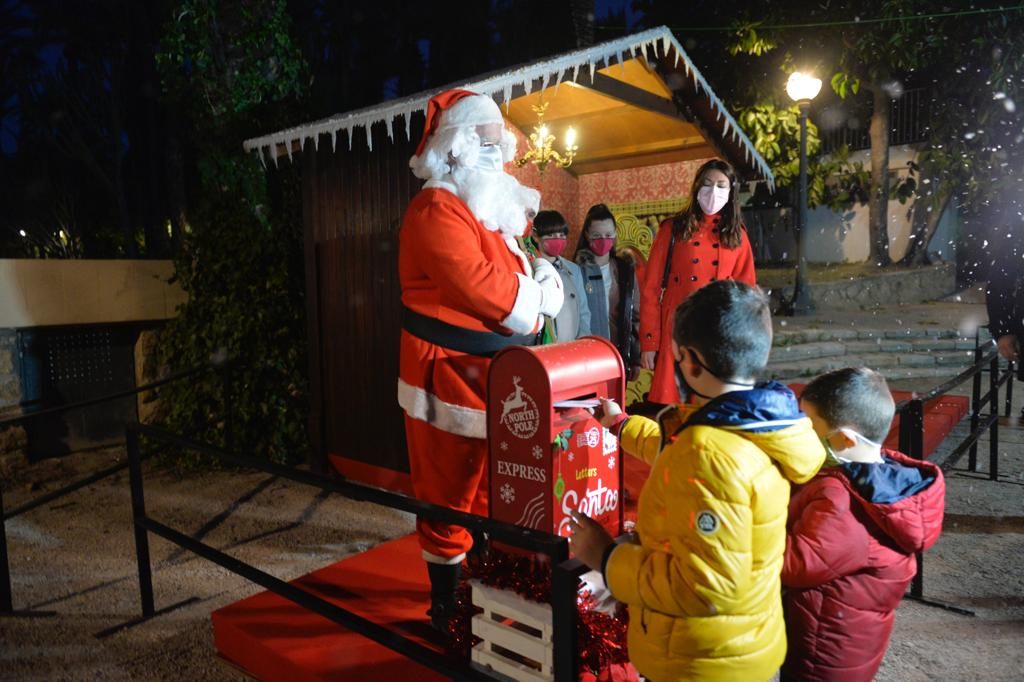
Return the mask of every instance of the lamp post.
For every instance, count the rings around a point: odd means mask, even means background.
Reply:
[[[821,89],[821,80],[799,72],[793,72],[788,79],[786,89],[789,96],[799,105],[800,135],[799,192],[798,218],[795,231],[797,256],[794,290],[792,299],[787,307],[787,313],[791,315],[809,314],[814,308],[806,277],[806,237],[808,217],[807,178],[807,119],[811,101]]]

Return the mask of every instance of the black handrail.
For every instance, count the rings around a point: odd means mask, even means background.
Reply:
[[[556,663],[554,677],[557,682],[575,682],[577,678],[576,643],[577,579],[586,569],[579,561],[569,561],[568,540],[563,537],[431,504],[393,492],[356,483],[340,478],[327,479],[308,472],[244,456],[149,425],[130,424],[126,433],[134,528],[143,618],[156,614],[147,533],[151,532],[226,569],[262,586],[270,591],[416,661],[457,679],[493,679],[485,673],[380,626],[365,618],[283,581],[163,524],[146,514],[139,436],[174,444],[240,467],[258,471],[347,497],[413,513],[420,517],[485,532],[494,540],[549,557],[553,565],[551,599],[554,635],[553,644]]]
[[[219,371],[224,385],[225,442],[231,443],[232,413],[230,395],[231,379],[233,360],[216,361],[178,372],[131,389],[81,401],[18,414],[0,420],[0,429],[38,417],[62,413],[134,395],[201,374],[212,369]],[[0,614],[10,614],[14,612],[6,532],[7,521],[117,473],[128,467],[127,460],[96,472],[82,479],[40,496],[8,512],[4,508],[2,493],[0,493]]]
[[[211,365],[204,365],[185,370],[134,388],[80,401],[17,414],[0,419],[0,429],[7,427],[7,426],[39,417],[57,414],[135,395],[186,378],[199,374],[209,369]]]
[[[999,388],[1009,381],[1012,387],[1012,365],[1001,376],[999,372],[999,358],[995,342],[991,340],[984,344],[976,343],[974,364],[950,380],[919,396],[900,402],[895,412],[900,415],[899,436],[899,449],[913,459],[925,459],[923,440],[924,424],[924,405],[937,399],[969,380],[973,380],[971,407],[971,431],[938,465],[946,472],[953,468],[965,452],[970,451],[969,469],[975,472],[977,443],[987,429],[989,433],[990,462],[989,475],[991,480],[998,480],[998,446]],[[976,615],[971,610],[924,598],[923,552],[916,552],[917,569],[907,596],[918,601],[968,615]],[[981,395],[981,375],[984,371],[989,373],[989,391]],[[989,408],[986,414],[982,410],[986,404]]]

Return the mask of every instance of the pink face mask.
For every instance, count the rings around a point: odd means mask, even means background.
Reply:
[[[596,256],[604,256],[611,252],[615,242],[615,238],[599,238],[589,240],[590,249]]]
[[[541,247],[545,254],[554,257],[560,256],[566,248],[567,242],[567,238],[553,238],[541,240]]]
[[[718,213],[728,202],[730,194],[730,189],[716,186],[703,186],[698,190],[697,199],[699,204],[705,215],[713,215]]]

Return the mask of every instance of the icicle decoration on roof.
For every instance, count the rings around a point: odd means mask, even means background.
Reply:
[[[541,90],[547,89],[553,74],[556,91],[568,70],[572,69],[572,81],[578,82],[580,67],[588,66],[592,83],[599,63],[609,66],[614,57],[625,71],[625,53],[636,59],[638,52],[649,62],[655,57],[672,57],[673,68],[677,68],[681,62],[687,78],[693,82],[696,93],[706,97],[715,120],[720,127],[723,139],[738,140],[747,161],[755,165],[762,177],[774,188],[774,178],[766,163],[671,32],[665,26],[654,29],[529,64],[482,80],[450,86],[316,121],[245,141],[243,147],[248,151],[266,150],[276,165],[278,160],[277,145],[284,145],[288,158],[292,159],[292,145],[296,143],[301,150],[306,140],[313,138],[315,148],[318,135],[327,134],[331,136],[332,151],[336,151],[337,134],[342,131],[347,137],[349,149],[353,149],[354,129],[362,128],[368,148],[372,150],[372,126],[379,122],[385,124],[389,140],[394,141],[394,119],[399,116],[404,118],[406,139],[412,140],[411,121],[413,114],[425,112],[428,99],[438,92],[455,87],[467,89],[487,95],[508,105],[516,88],[526,93],[533,92],[535,81],[540,81]]]

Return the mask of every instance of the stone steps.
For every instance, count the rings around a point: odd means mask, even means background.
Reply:
[[[942,377],[952,377],[973,364],[976,339],[962,336],[957,330],[930,328],[882,329],[876,328],[786,329],[782,326],[775,334],[767,375],[780,380],[805,380],[826,372],[850,366],[863,366],[878,370],[891,380]],[[987,334],[982,330],[982,343],[988,340]]]
[[[841,341],[887,339],[917,340],[964,339],[960,332],[954,329],[928,328],[906,328],[894,329],[834,327],[824,328],[787,329],[786,321],[782,320],[774,332],[773,346],[781,346],[820,341]],[[982,340],[988,340],[987,331],[981,329]],[[969,340],[973,343],[973,336]]]

